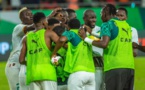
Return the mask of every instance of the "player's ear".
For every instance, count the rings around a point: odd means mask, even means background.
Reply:
[[[41,22],[44,27],[47,28],[48,28],[48,24],[47,19],[43,19]]]
[[[43,26],[44,25],[48,24],[47,19],[43,19],[42,22]]]
[[[25,21],[24,18],[20,18],[23,23]]]

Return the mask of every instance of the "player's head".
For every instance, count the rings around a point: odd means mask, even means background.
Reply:
[[[55,26],[53,29],[54,32],[59,36],[63,35],[62,34],[65,30],[65,28],[61,26]]]
[[[92,10],[86,10],[84,13],[83,19],[86,25],[87,25],[91,28],[94,28],[96,24],[96,15],[94,11]]]
[[[128,13],[126,9],[127,8],[120,7],[122,8],[118,8],[117,11],[116,15],[118,18],[118,19],[122,20],[126,20],[127,19],[127,15]]]
[[[44,13],[42,12],[38,12],[36,13],[35,13],[33,17],[33,21],[35,25],[35,26],[39,26],[44,25],[44,27],[47,23],[46,17]]]
[[[75,19],[77,16],[75,12],[75,10],[71,9],[66,9],[66,12],[67,10],[69,21],[71,19]]]
[[[80,25],[80,21],[77,19],[71,19],[70,21],[69,19],[68,26],[70,29],[79,29],[81,24]]]
[[[48,29],[52,30],[53,28],[54,27],[59,25],[60,27],[60,21],[54,18],[50,18],[46,21],[48,21]]]
[[[101,14],[101,18],[103,22],[107,22],[108,21],[112,18],[116,16],[116,7],[115,6],[111,4],[106,4],[108,5],[104,5],[106,6],[102,8]]]
[[[54,24],[59,24],[60,22],[60,21],[54,18],[50,18],[46,21],[48,21],[48,25],[51,26],[56,25]]]
[[[68,18],[68,13],[63,9],[58,11],[57,12],[54,16],[55,18],[65,24],[66,22],[67,24]]]
[[[23,8],[19,10],[19,17],[21,20],[23,24],[29,25],[33,23],[33,15],[30,9],[29,9],[25,7],[23,7]]]

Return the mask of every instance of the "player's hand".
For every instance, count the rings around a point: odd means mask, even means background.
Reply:
[[[88,25],[84,25],[84,27],[89,34],[91,34],[92,30]]]
[[[137,55],[137,49],[133,49],[133,56],[136,57]]]
[[[54,17],[54,14],[55,16],[58,12],[59,11],[63,9],[61,8],[55,8],[52,12],[48,17],[51,18],[49,17]]]
[[[134,49],[137,49],[138,48],[138,44],[134,42],[133,41],[132,45]]]
[[[59,61],[61,57],[59,56],[54,56],[56,57],[52,57],[51,60],[52,64],[56,65],[56,66],[60,63],[57,61]]]
[[[87,37],[85,29],[84,25],[83,27],[82,25],[79,29],[79,33],[78,33],[81,38],[84,39],[86,38],[84,37]]]

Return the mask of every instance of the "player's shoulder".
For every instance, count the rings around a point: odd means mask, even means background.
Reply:
[[[23,24],[18,24],[14,27],[17,28],[27,26]]]
[[[70,31],[65,31],[61,34],[64,36],[70,36],[76,33],[73,31],[68,30]]]
[[[47,37],[51,37],[52,36],[57,34],[53,31],[51,30],[50,30],[45,30],[45,34]]]
[[[30,31],[26,33],[26,36],[28,36],[36,33],[34,32],[36,31]]]
[[[93,28],[99,30],[100,30],[100,26],[97,26],[97,25]]]
[[[133,27],[131,27],[132,32],[133,31],[137,31],[137,29]]]
[[[24,28],[26,25],[22,24],[19,24],[15,26],[13,31],[16,31]]]

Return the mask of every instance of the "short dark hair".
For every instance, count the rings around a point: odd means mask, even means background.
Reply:
[[[118,10],[122,10],[125,11],[127,17],[128,13],[128,12],[126,8],[122,7],[121,7],[119,8],[118,9]]]
[[[50,18],[46,21],[48,21],[48,25],[53,25],[59,23],[59,20],[58,20],[54,18]]]
[[[105,11],[107,15],[116,15],[116,7],[115,6],[111,4],[107,4],[104,8],[104,12]]]
[[[53,31],[59,36],[63,35],[62,34],[65,30],[65,28],[61,26],[57,26],[53,28]]]
[[[83,18],[87,17],[91,14],[90,13],[94,12],[92,13],[95,13],[93,10],[89,9],[85,10],[84,13]]]
[[[70,19],[68,23],[68,26],[72,29],[79,29],[81,24],[80,25],[80,21],[77,19]]]
[[[69,9],[67,8],[66,10],[69,16],[71,13],[75,13],[75,10],[71,9]]]
[[[42,19],[46,18],[45,14],[42,12],[36,12],[33,17],[33,21],[35,24],[41,21]]]

